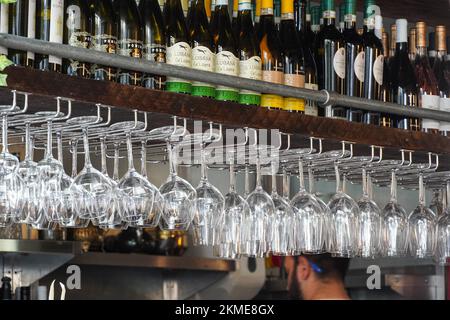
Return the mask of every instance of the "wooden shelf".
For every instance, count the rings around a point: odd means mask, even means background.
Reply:
[[[96,102],[121,108],[113,120],[118,121],[131,116],[130,110],[136,109],[153,113],[149,117],[151,128],[172,123],[168,115],[174,115],[191,119],[209,121],[222,124],[229,127],[245,127],[275,129],[279,129],[283,132],[296,134],[300,137],[314,136],[337,142],[342,141],[348,141],[363,145],[374,145],[397,149],[404,149],[442,154],[450,154],[450,139],[441,136],[361,124],[340,120],[319,117],[315,117],[281,111],[269,110],[261,107],[249,106],[178,94],[122,85],[115,83],[78,78],[56,73],[38,71],[19,67],[10,67],[6,69],[7,75],[8,88],[31,93],[30,100],[30,111],[50,110],[55,103],[55,97],[61,97],[72,98],[78,102],[74,104],[74,114],[85,114],[94,111]],[[6,104],[11,102],[11,95],[8,89],[0,89],[0,104]],[[301,139],[294,139],[294,146],[296,141]]]
[[[81,265],[109,266],[124,267],[149,268],[179,269],[186,270],[196,270],[211,271],[230,272],[236,270],[236,261],[232,260],[212,259],[200,257],[193,257],[163,256],[140,254],[103,253],[97,253],[89,252],[76,256],[70,263]]]

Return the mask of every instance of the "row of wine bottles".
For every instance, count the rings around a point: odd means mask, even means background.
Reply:
[[[427,52],[427,27],[422,21],[408,34],[407,20],[399,19],[391,28],[391,47],[389,48],[388,33],[384,31],[380,9],[373,0],[364,0],[364,27],[361,31],[356,28],[356,0],[344,0],[339,11],[340,22],[336,27],[336,12],[334,0],[322,0],[320,6],[311,6],[309,0],[281,0],[281,20],[274,18],[274,0],[254,0],[254,9],[251,0],[233,0],[233,7],[229,9],[229,0],[212,0],[211,15],[205,8],[205,0],[191,0],[187,10],[182,0],[166,0],[161,11],[161,1],[152,0],[105,0],[18,0],[14,3],[0,5],[0,31],[100,51],[224,74],[317,90],[322,89],[350,96],[396,103],[402,108],[419,107],[448,111],[449,107],[450,60],[447,56],[445,27],[437,25],[435,35],[431,37],[436,46],[431,65]],[[90,65],[84,62],[0,48],[0,53],[7,54],[15,64],[34,67],[43,70],[61,71],[68,74],[100,80],[117,81],[121,83],[235,102],[315,115],[347,119],[353,121],[412,130],[447,133],[450,129],[448,124],[435,121],[401,117],[359,110],[342,105],[319,107],[313,102],[304,100],[180,79],[117,69],[111,66]]]

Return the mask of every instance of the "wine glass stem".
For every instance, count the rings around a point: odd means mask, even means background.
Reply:
[[[310,165],[308,168],[308,174],[309,190],[310,194],[314,194],[315,192],[314,176],[313,171]]]
[[[85,156],[85,167],[89,167],[93,166],[91,164],[90,157],[89,144],[88,133],[87,128],[84,128],[83,131],[83,140]]]
[[[202,147],[201,152],[201,180],[203,181],[207,181],[207,172],[206,157],[206,153],[204,149],[204,147]]]
[[[72,178],[76,177],[77,173],[77,145],[78,143],[76,139],[75,139],[71,141],[72,157],[72,172],[71,174]]]
[[[230,193],[233,192],[235,192],[235,180],[234,163],[234,159],[230,159],[230,166],[229,170],[230,178],[230,185],[229,189]]]
[[[335,165],[335,174],[336,178],[335,176],[336,182],[336,191],[337,193],[342,192],[341,186],[340,177],[339,169],[337,163]]]
[[[450,204],[450,180],[447,180],[446,185],[446,199],[445,197],[446,201],[444,210],[445,209],[447,209]]]
[[[177,170],[176,165],[177,167],[176,161],[177,163],[176,154],[176,148],[169,143],[171,142],[168,142],[167,145],[167,150],[169,158],[169,165],[170,175],[172,176],[176,176],[177,174]]]
[[[286,168],[283,168],[283,197],[287,199],[289,199],[290,194],[289,193],[290,188],[289,183],[289,176],[287,174]]]
[[[304,174],[303,169],[304,171],[303,162],[300,158],[299,163],[299,175],[300,191],[302,192],[306,191],[305,187],[304,178]]]
[[[250,191],[250,183],[249,178],[250,180],[249,173],[249,165],[247,165],[245,166],[244,189],[244,195],[245,197],[249,195]]]
[[[127,133],[127,145],[128,163],[128,170],[134,170],[134,164],[133,153],[131,137],[131,132]]]
[[[46,158],[50,158],[53,157],[52,152],[52,121],[48,121],[47,124],[47,145],[46,154]]]
[[[2,153],[9,153],[8,146],[8,119],[6,114],[4,114],[2,118],[2,139],[3,149]]]
[[[113,180],[117,182],[119,181],[119,145],[118,143],[114,143],[114,167],[113,176]]]
[[[60,131],[59,130],[56,134],[57,139],[57,143],[58,161],[62,164],[63,162],[63,151],[62,136],[62,132]]]
[[[107,170],[106,155],[106,150],[105,137],[101,137],[100,139],[101,157],[101,172],[106,176],[108,176]]]
[[[277,188],[276,173],[276,166],[274,160],[272,163],[272,194],[276,194],[277,192]]]
[[[262,187],[261,180],[261,171],[260,160],[259,156],[257,156],[256,161],[256,187]]]
[[[368,197],[367,179],[367,175],[366,170],[363,166],[362,171],[362,181],[363,193],[363,197]]]
[[[397,203],[397,183],[395,170],[392,170],[391,175],[391,202]]]
[[[30,161],[31,161],[31,157],[32,149],[30,151],[31,142],[31,138],[30,133],[31,125],[28,121],[26,124],[25,139],[25,160]]]
[[[146,141],[142,141],[141,144],[141,175],[145,177],[147,177],[147,166],[146,168],[147,158]]]
[[[419,205],[425,206],[425,190],[423,180],[423,174],[422,171],[419,175]]]
[[[30,136],[29,145],[29,160],[33,161],[34,155],[34,142],[35,140],[34,136]]]

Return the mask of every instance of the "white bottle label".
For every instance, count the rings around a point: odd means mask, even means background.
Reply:
[[[228,0],[216,0],[215,2],[215,6],[225,5],[229,5]]]
[[[223,74],[233,76],[239,76],[239,60],[232,52],[226,51],[222,51],[216,54],[215,67],[215,72],[219,74]],[[233,89],[226,87],[221,86],[217,86],[217,90],[233,90]]]
[[[262,80],[262,69],[261,58],[258,56],[254,56],[246,60],[241,60],[239,63],[239,76],[243,78],[258,80]],[[247,93],[254,94],[254,92],[246,90],[242,90],[241,93]]]
[[[200,70],[205,71],[214,72],[215,56],[213,52],[208,48],[204,46],[199,46],[192,48],[192,69]],[[192,82],[193,86],[206,86],[204,85],[211,86],[204,83],[198,82]]]
[[[191,48],[189,44],[185,42],[179,42],[167,48],[166,55],[166,63],[173,65],[191,68],[191,62],[192,52]],[[184,82],[189,83],[189,81],[180,79],[172,78],[168,77],[167,80],[169,82]]]
[[[435,95],[423,95],[421,96],[422,108],[423,108],[435,110],[439,110],[440,106],[440,97]],[[425,129],[439,129],[439,121],[435,120],[427,119],[423,119],[422,122],[422,127]]]
[[[9,4],[1,4],[0,7],[0,32],[3,33],[8,33],[8,18],[9,8]],[[8,55],[8,52],[7,48],[4,47],[0,47],[0,54]]]
[[[35,38],[35,32],[36,12],[36,0],[29,0],[28,13],[27,37],[33,39]],[[31,60],[35,60],[35,56],[34,52],[27,51],[27,59]]]
[[[70,5],[66,10],[67,16],[66,27],[70,30],[77,30],[81,29],[81,10],[79,6],[75,5]]]
[[[359,81],[364,82],[365,66],[365,52],[363,51],[356,56],[354,63],[354,71],[356,76]]]
[[[64,1],[62,0],[52,0],[51,3],[50,29],[50,35],[49,42],[62,43],[63,39],[63,33]],[[62,64],[62,58],[49,55],[49,62],[51,63],[58,64]]]
[[[333,61],[334,70],[338,76],[339,77],[343,79],[345,78],[345,49],[343,48],[339,48],[335,54]]]
[[[440,98],[440,108],[439,106],[440,111],[449,112],[450,112],[450,98]],[[440,123],[440,131],[443,131],[450,132],[450,122],[446,122],[442,121]]]
[[[383,81],[384,61],[384,57],[383,55],[379,55],[376,59],[373,66],[373,72],[375,81],[381,86],[382,84],[383,86]]]

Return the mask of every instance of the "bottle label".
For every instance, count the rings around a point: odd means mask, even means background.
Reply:
[[[303,99],[294,98],[290,97],[286,97],[285,99],[284,97],[284,109],[290,111],[302,111],[302,113],[305,109],[305,100]],[[301,74],[284,74],[284,84],[290,86],[301,88],[304,88],[305,84],[305,76]]]
[[[435,110],[439,110],[440,108],[440,97],[436,95],[423,95],[421,96],[422,108],[423,108]],[[423,119],[422,121],[422,125],[423,129],[439,129],[439,121],[435,120],[427,119]]]
[[[331,11],[332,10],[328,11],[324,11],[323,14],[323,19],[335,19],[336,17],[336,11]]]
[[[63,29],[64,7],[64,0],[51,0],[50,24],[50,35],[49,42],[62,43],[63,41]],[[62,64],[62,58],[49,55],[49,63],[52,63],[60,65]]]
[[[440,98],[440,111],[449,112],[450,112],[450,98]],[[440,123],[440,128],[439,126],[440,131],[446,132],[450,132],[450,122],[446,122],[442,121]]]
[[[166,47],[159,44],[147,44],[143,46],[143,58],[149,61],[165,63],[166,61]]]
[[[262,80],[261,59],[259,56],[254,56],[246,60],[241,60],[239,63],[239,76],[243,78],[258,80]],[[242,90],[241,92],[240,90],[240,95],[250,94],[251,95],[257,95],[259,100],[259,98],[260,94],[255,92],[246,90]],[[240,100],[241,102],[241,97]]]
[[[67,28],[72,31],[81,29],[81,9],[79,6],[75,5],[71,5],[67,7],[66,12],[67,16],[66,25]]]
[[[223,74],[233,76],[239,76],[239,60],[232,52],[226,51],[221,51],[216,54],[215,68],[215,72],[219,74]],[[216,99],[226,101],[237,101],[238,97],[238,90],[233,88],[222,86],[216,86]]]
[[[143,42],[132,39],[125,39],[118,41],[118,54],[124,56],[135,58],[142,58],[142,43]]]
[[[271,71],[263,70],[262,73],[262,80],[268,82],[279,84],[282,84],[283,82],[283,73],[280,71]]]
[[[365,64],[365,55],[364,51],[361,51],[356,57],[354,63],[354,71],[357,78],[360,82],[364,82]]]
[[[247,0],[239,0],[238,5],[238,11],[248,10],[252,10],[252,6],[251,1]]]
[[[214,54],[208,47],[202,46],[199,46],[192,48],[192,69],[200,70],[205,71],[214,72],[215,59]],[[206,83],[200,82],[192,82],[192,95],[198,96],[209,97],[215,97],[215,91],[214,86]]]
[[[277,95],[269,94],[262,94],[261,99],[261,106],[266,107],[278,109],[282,109],[284,106],[284,102],[282,97]],[[283,73],[280,71],[271,71],[263,70],[262,73],[262,80],[264,81],[273,83],[278,84],[282,84],[283,82]]]
[[[377,83],[381,86],[383,84],[383,80],[384,62],[384,57],[383,55],[379,55],[376,59],[374,63],[373,70],[374,78]]]
[[[320,30],[320,25],[313,25],[312,24],[311,29],[314,33],[318,33]]]
[[[166,48],[166,63],[173,65],[190,68],[191,64],[192,50],[188,43],[184,42],[178,42],[171,46]],[[188,81],[183,79],[168,77],[166,83],[166,91],[185,93],[191,93],[191,83]]]
[[[91,36],[88,32],[76,31],[71,33],[70,37],[68,40],[68,44],[71,46],[75,47],[86,48],[86,49],[90,47]]]
[[[220,6],[227,5],[228,7],[229,2],[228,4],[228,0],[216,0],[215,5],[216,6]]]
[[[116,54],[117,48],[117,39],[114,37],[110,35],[104,34],[100,34],[102,35],[92,36],[91,48],[97,51],[104,52],[112,54]]]
[[[317,103],[313,100],[306,100],[305,103],[305,114],[308,115],[314,116],[318,116],[318,110]],[[305,83],[304,87],[307,89],[314,90],[319,90],[319,88],[317,84],[309,83]]]
[[[0,32],[3,33],[8,33],[8,22],[9,8],[9,4],[3,4],[3,2],[0,6]],[[3,47],[0,47],[0,54],[8,55],[8,51],[7,48]]]
[[[345,50],[343,47],[339,49],[335,53],[333,61],[333,66],[336,73],[341,79],[344,79],[345,77]]]
[[[28,22],[27,33],[27,37],[33,39],[35,38],[35,32],[36,12],[36,0],[29,0],[28,11]],[[34,52],[27,51],[27,60],[34,60],[35,56]]]
[[[356,22],[356,15],[352,14],[346,14],[344,17],[344,21],[345,23],[349,23]]]

